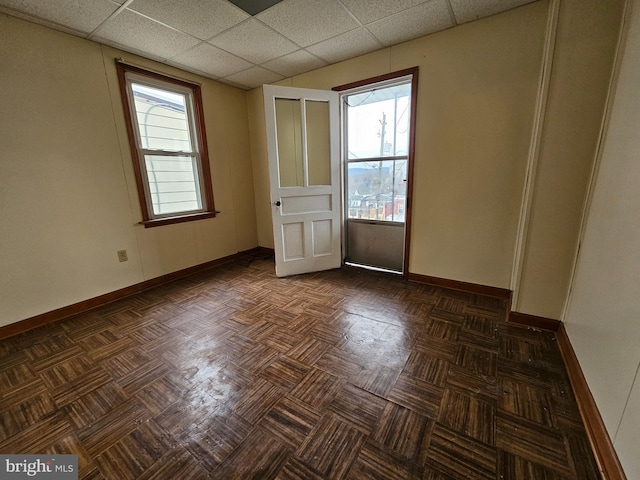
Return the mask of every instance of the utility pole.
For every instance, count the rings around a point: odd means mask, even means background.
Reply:
[[[378,187],[376,207],[376,220],[380,220],[379,216],[380,204],[380,198],[382,187],[382,160],[380,159],[378,169]],[[384,151],[386,128],[386,115],[383,111],[381,121],[379,121],[381,125],[380,142],[380,157],[384,157]]]
[[[382,157],[384,154],[384,149],[386,130],[386,126],[387,122],[386,119],[386,115],[383,111],[382,116],[382,120],[378,120],[381,125],[380,142],[380,156]]]

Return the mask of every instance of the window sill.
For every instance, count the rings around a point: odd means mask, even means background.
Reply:
[[[183,215],[172,217],[165,217],[157,219],[144,220],[140,222],[145,228],[149,228],[166,225],[187,222],[200,220],[209,218],[213,218],[221,212],[215,211],[213,212],[206,212],[194,214],[187,215]]]

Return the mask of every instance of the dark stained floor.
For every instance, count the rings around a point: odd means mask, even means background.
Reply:
[[[595,479],[599,476],[553,334],[505,324],[506,301],[407,282],[396,277],[351,268],[277,280],[271,260],[257,259],[228,265],[144,293],[67,320],[0,341],[0,453],[78,453],[81,478],[92,479],[234,479],[239,478],[318,479]]]

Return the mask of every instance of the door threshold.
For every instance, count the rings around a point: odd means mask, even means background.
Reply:
[[[402,275],[403,273],[404,272],[384,268],[361,264],[350,262],[345,262],[345,265],[348,266],[352,267],[365,269],[374,271],[378,272],[387,273],[398,275]]]

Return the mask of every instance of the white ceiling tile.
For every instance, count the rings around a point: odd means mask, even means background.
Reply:
[[[374,38],[365,28],[361,27],[317,44],[307,47],[307,50],[330,63],[334,63],[379,49],[384,46]]]
[[[272,83],[283,79],[284,77],[278,74],[265,69],[261,67],[252,67],[252,68],[224,78],[226,80],[237,85],[247,88],[255,88],[264,84]]]
[[[259,64],[292,52],[299,48],[289,40],[253,18],[234,27],[209,41],[213,45],[232,53],[251,62]]]
[[[118,5],[107,0],[80,1],[76,0],[60,0],[54,1],[32,0],[0,0],[0,5],[10,8],[37,18],[63,25],[73,30],[87,34],[93,31],[117,9]]]
[[[247,88],[298,74],[411,39],[527,4],[537,0],[284,0],[253,17],[225,0],[0,0],[0,12],[106,44],[203,75]]]
[[[307,72],[327,65],[327,62],[304,50],[300,50],[265,63],[262,66],[270,70],[278,73],[286,77],[290,77],[300,73]]]
[[[492,15],[526,4],[531,3],[536,0],[485,0],[481,1],[475,0],[450,0],[451,5],[457,22],[459,24],[468,22]]]
[[[238,72],[250,68],[252,64],[229,53],[219,49],[207,43],[202,43],[189,51],[181,53],[170,59],[172,64],[177,63],[186,67],[196,69],[201,72],[218,77],[224,77]]]
[[[167,60],[162,62],[163,64],[171,66],[184,71],[192,73],[201,77],[220,81],[220,78],[218,76],[199,70],[199,69],[175,62],[171,60]]]
[[[389,46],[451,27],[453,24],[447,5],[446,0],[431,0],[431,1],[403,11],[397,14],[390,16],[367,25],[366,28],[379,40],[385,45]]]
[[[159,58],[169,58],[196,45],[199,41],[193,37],[177,31],[129,10],[125,10],[105,24],[97,33],[94,39],[108,44],[112,44],[137,51],[143,51]]]
[[[358,22],[349,14],[341,4],[334,0],[284,0],[257,15],[256,18],[278,31],[301,46],[305,47],[346,32],[359,26]]]
[[[407,9],[426,2],[430,0],[341,0],[342,2],[361,23],[367,24],[388,16],[395,14]]]
[[[174,0],[136,0],[127,7],[198,38],[205,40],[233,26],[250,17],[249,15],[225,0],[191,0],[187,2]]]

